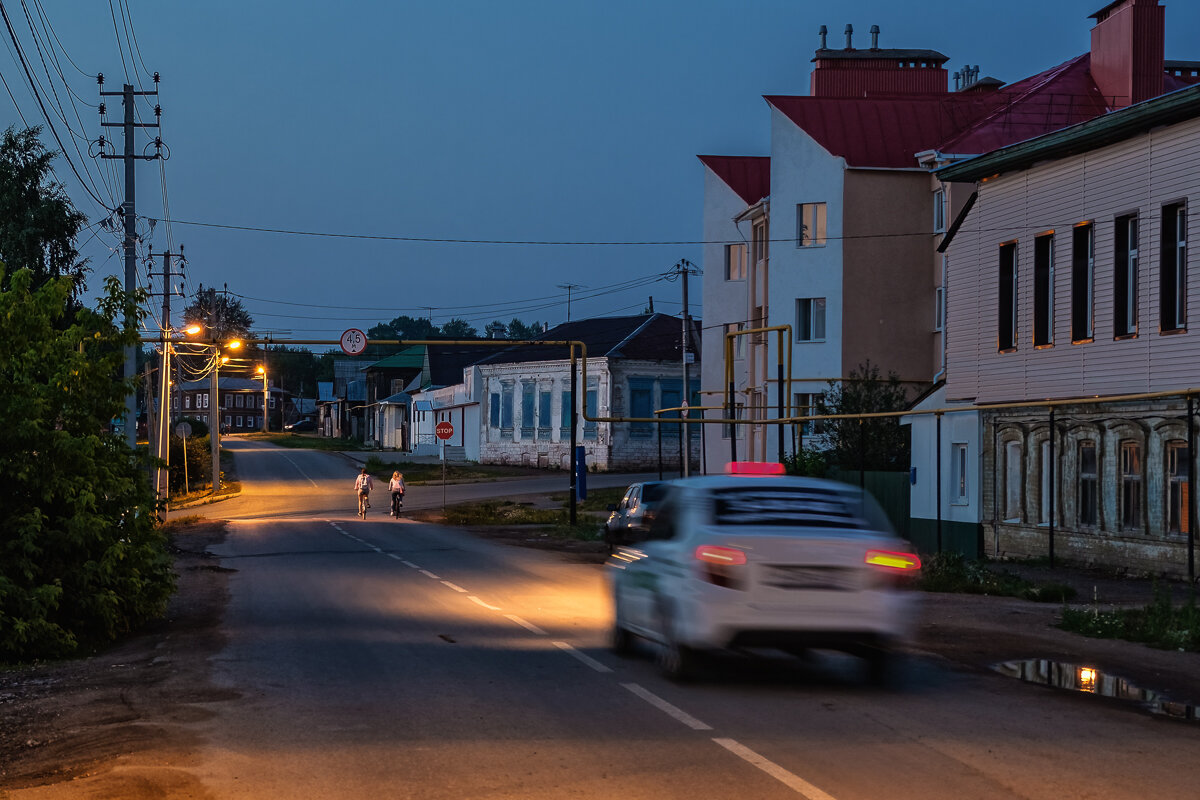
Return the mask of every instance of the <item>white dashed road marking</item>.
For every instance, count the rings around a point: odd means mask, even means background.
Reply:
[[[560,649],[576,658],[584,664],[596,671],[602,673],[612,673],[612,669],[579,651],[566,642],[556,641],[552,643]]]
[[[682,710],[650,692],[639,685],[634,683],[622,683],[621,686],[640,698],[692,729],[697,730],[713,730],[710,726],[693,717]]]
[[[432,579],[437,580],[441,580],[439,576],[427,570],[419,569],[420,573]]]
[[[499,607],[493,606],[486,603],[474,595],[470,595],[468,599],[477,604],[489,610],[498,611],[503,610]]]
[[[548,635],[545,631],[515,615],[505,615],[506,618],[529,630],[529,631],[538,635]]]
[[[836,800],[828,794],[799,777],[734,740],[714,737],[713,741],[786,785],[809,800]]]
[[[449,581],[443,580],[442,579],[441,583],[451,589],[457,592],[466,594],[467,590]]]

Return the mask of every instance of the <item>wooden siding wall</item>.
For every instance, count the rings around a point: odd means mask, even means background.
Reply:
[[[1200,207],[1200,120],[1192,120],[1080,155],[1035,166],[982,183],[976,207],[951,246],[947,296],[948,352],[947,398],[996,402],[1170,390],[1200,383],[1195,367],[1200,357],[1200,286],[1195,243],[1188,250],[1187,286],[1189,330],[1182,334],[1160,335],[1159,284],[1162,205],[1187,201],[1191,241],[1200,241],[1196,209]],[[1136,212],[1139,218],[1138,334],[1135,338],[1114,341],[1114,245],[1115,217]],[[1071,259],[1073,227],[1084,220],[1094,222],[1094,341],[1071,343]],[[1037,349],[1032,344],[1034,236],[1051,230],[1055,233],[1053,346]],[[1018,240],[1017,351],[997,352],[999,244]]]

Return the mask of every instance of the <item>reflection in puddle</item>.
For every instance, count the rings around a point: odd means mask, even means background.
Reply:
[[[1042,659],[1031,659],[1003,663],[992,666],[994,670],[1001,674],[1028,682],[1063,689],[1094,694],[1138,703],[1154,714],[1187,721],[1197,721],[1197,710],[1195,705],[1173,701],[1157,692],[1139,687],[1120,677],[1105,673],[1097,668]]]

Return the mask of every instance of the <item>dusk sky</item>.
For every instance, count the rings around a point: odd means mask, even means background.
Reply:
[[[307,2],[274,0],[181,2],[5,0],[6,10],[72,161],[110,208],[124,195],[121,162],[89,159],[87,142],[104,134],[121,146],[120,129],[101,129],[95,73],[103,71],[109,92],[128,82],[151,89],[150,72],[161,72],[162,137],[171,160],[137,163],[137,212],[158,224],[142,223],[142,255],[185,246],[189,265],[173,308],[182,309],[199,286],[229,286],[263,330],[283,339],[335,339],[348,327],[366,328],[401,314],[431,317],[436,325],[458,316],[480,329],[493,319],[561,323],[567,317],[567,284],[574,284],[571,317],[640,313],[652,294],[656,311],[680,312],[680,286],[659,278],[682,258],[700,265],[702,170],[696,154],[768,155],[768,94],[806,94],[819,25],[828,25],[831,46],[842,47],[845,24],[854,24],[856,46],[868,47],[870,26],[881,26],[881,47],[930,48],[949,55],[948,72],[978,64],[981,74],[1011,83],[1087,51],[1093,14],[1105,0],[1014,0],[1010,2],[855,0],[834,4],[804,0],[549,2]],[[1166,58],[1200,60],[1200,3],[1166,0]],[[0,70],[16,102],[0,94],[3,125],[46,124],[5,31],[8,55]],[[94,291],[106,274],[123,274],[120,234],[95,226],[85,235]],[[60,158],[55,171],[92,224],[106,215]],[[109,121],[121,121],[120,97],[106,97]],[[154,99],[139,106],[142,120],[152,120]],[[700,314],[698,280],[692,285],[693,313]],[[47,129],[42,141],[59,149]]]

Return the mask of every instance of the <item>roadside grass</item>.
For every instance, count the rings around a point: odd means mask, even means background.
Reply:
[[[1018,597],[1039,602],[1065,602],[1075,597],[1076,591],[1071,587],[1056,583],[1036,584],[1010,572],[989,567],[986,562],[977,560],[969,561],[960,553],[940,553],[925,560],[917,587],[925,591],[934,592],[962,593]]]
[[[1151,603],[1141,608],[1100,611],[1098,607],[1088,608],[1063,608],[1059,628],[1096,638],[1111,638],[1143,643],[1159,649],[1200,652],[1200,610],[1197,606],[1196,589],[1192,588],[1186,602],[1180,606],[1175,606],[1169,589],[1156,584],[1154,588],[1154,597]]]
[[[484,526],[502,528],[528,526],[536,529],[539,534],[558,539],[592,542],[601,540],[601,524],[608,512],[577,508],[576,524],[572,526],[569,521],[569,512],[564,495],[548,498],[556,504],[552,506],[540,506],[532,502],[522,502],[510,500],[482,500],[448,506],[440,516],[443,524],[458,526]]]
[[[627,487],[610,487],[612,488],[588,489],[587,494],[587,499],[577,506],[578,511],[589,512],[603,512],[607,514],[607,505],[619,503],[627,490]],[[566,507],[569,493],[550,494],[549,499]]]
[[[238,438],[251,441],[262,441],[279,446],[297,449],[307,449],[327,451],[360,451],[372,449],[355,440],[340,438],[329,438],[315,435],[283,432],[259,433],[240,434]]]
[[[440,482],[443,476],[443,466],[439,463],[422,463],[402,460],[396,461],[387,460],[375,455],[368,457],[365,465],[369,473],[380,480],[389,480],[395,470],[403,474],[406,484],[414,484]],[[449,463],[445,465],[445,476],[447,481],[478,480],[493,478],[523,476],[531,474],[531,470],[526,468],[474,464]],[[535,474],[544,474],[540,470]]]
[[[214,494],[211,490],[211,476],[207,475],[194,477],[191,482],[203,487],[186,493],[175,493],[170,496],[169,502],[175,505],[179,504],[204,505],[217,502],[231,496],[239,494],[242,490],[236,474],[236,462],[233,453],[222,449],[219,454],[219,460],[221,472],[221,486],[219,491]]]

